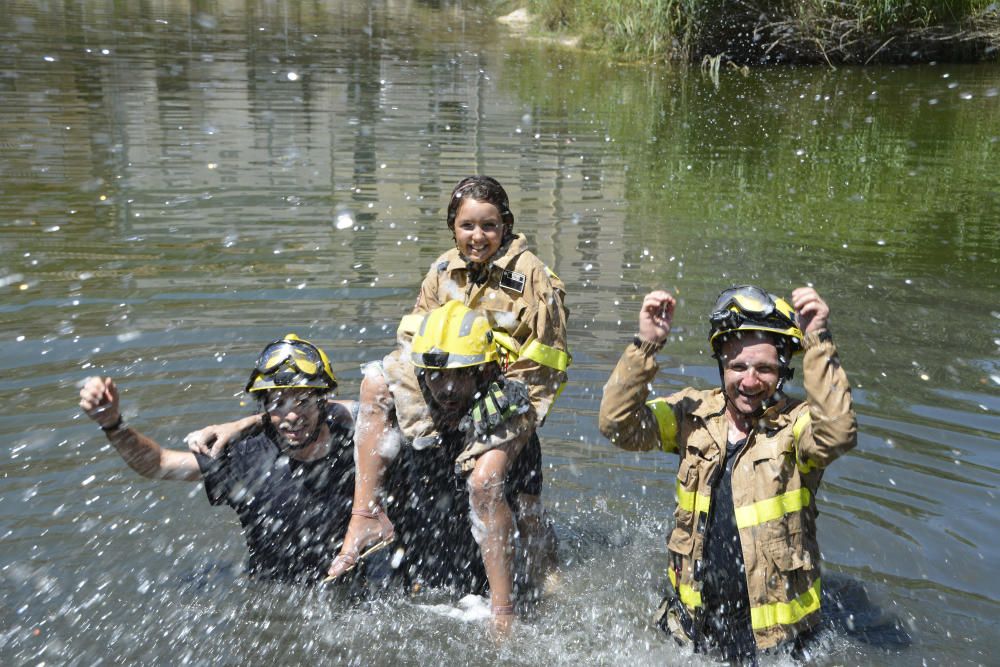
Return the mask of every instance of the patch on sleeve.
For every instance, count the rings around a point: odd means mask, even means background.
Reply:
[[[438,263],[437,267],[437,271],[439,272],[443,272],[447,269],[449,262],[447,261],[443,261]]]
[[[501,276],[500,282],[500,286],[513,291],[519,294],[523,294],[525,286],[526,280],[525,274],[516,271],[504,270]]]

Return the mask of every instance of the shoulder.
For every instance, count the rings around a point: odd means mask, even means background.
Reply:
[[[227,457],[230,463],[241,462],[252,462],[263,457],[274,458],[268,455],[276,451],[276,447],[265,430],[252,435],[247,436],[238,441],[230,447],[231,456]]]
[[[716,415],[721,414],[725,406],[725,402],[720,389],[704,390],[687,387],[666,397],[664,400],[671,405],[682,415],[700,418],[704,420]]]
[[[456,268],[465,268],[464,262],[461,261],[460,255],[457,249],[453,248],[441,254],[433,261],[428,270],[427,276],[429,277],[448,272]]]
[[[354,430],[359,408],[359,403],[355,401],[328,401],[326,407],[326,422],[334,440],[344,442],[353,441]]]
[[[535,254],[525,247],[518,253],[509,253],[507,261],[503,263],[498,262],[498,266],[510,271],[515,271],[524,275],[529,283],[533,286],[535,291],[544,293],[554,291],[566,292],[564,284],[558,276]]]

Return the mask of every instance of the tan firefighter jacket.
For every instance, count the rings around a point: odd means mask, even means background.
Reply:
[[[565,288],[562,282],[538,257],[528,250],[525,236],[517,235],[497,252],[485,283],[478,285],[470,280],[468,268],[457,249],[448,250],[434,262],[424,279],[412,314],[403,318],[397,333],[400,348],[385,359],[385,367],[394,394],[399,425],[407,437],[412,438],[426,406],[409,363],[409,345],[423,315],[451,300],[457,300],[487,316],[499,344],[506,378],[524,383],[529,389],[532,409],[528,423],[532,429],[541,425],[567,378],[566,371],[571,361],[566,340]]]
[[[732,479],[734,509],[745,563],[753,632],[759,649],[775,646],[816,625],[820,615],[820,554],[816,536],[816,494],[826,465],[856,445],[856,422],[848,381],[828,332],[810,332],[804,337],[803,382],[807,398],[805,402],[785,398],[764,412],[734,464]],[[701,391],[690,388],[647,402],[649,386],[659,367],[655,360],[656,345],[629,345],[606,385],[600,409],[600,431],[616,445],[629,450],[659,449],[680,454],[673,529],[668,540],[670,581],[684,608],[697,626],[701,615],[701,581],[694,576],[703,556],[704,532],[712,497],[711,480],[718,478],[729,432],[722,390]]]

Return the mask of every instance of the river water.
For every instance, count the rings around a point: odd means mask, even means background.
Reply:
[[[910,68],[722,70],[717,81],[699,71],[625,66],[515,37],[471,7],[455,2],[138,2],[10,0],[0,13],[0,325],[2,462],[0,466],[0,660],[4,664],[261,663],[450,664],[500,660],[514,664],[709,664],[677,649],[649,623],[665,582],[664,538],[673,506],[674,458],[613,450],[595,428],[601,388],[633,331],[643,292],[665,286],[680,295],[675,334],[662,354],[657,393],[717,382],[706,348],[705,314],[721,286],[752,281],[784,294],[808,282],[827,298],[862,425],[858,449],[829,469],[821,489],[819,530],[827,578],[852,592],[813,655],[816,664],[997,664],[990,648],[1000,641],[997,497],[1000,467],[1000,300],[1000,67],[937,65]],[[480,604],[439,592],[351,604],[335,593],[247,583],[239,574],[245,550],[233,512],[208,506],[200,485],[142,480],[130,472],[76,405],[78,382],[96,372],[120,378],[129,422],[174,448],[189,430],[249,413],[239,391],[261,345],[291,330],[330,352],[344,397],[356,396],[362,362],[385,354],[430,262],[451,244],[443,214],[452,184],[475,171],[495,175],[509,190],[518,229],[569,287],[571,380],[543,431],[546,497],[560,536],[561,579],[506,645],[489,639]]]

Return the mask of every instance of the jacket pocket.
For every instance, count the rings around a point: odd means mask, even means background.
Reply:
[[[676,482],[677,505],[674,513],[675,525],[668,543],[668,549],[677,553],[689,556],[693,550],[693,539],[697,517],[696,507],[698,503],[697,491],[699,484],[699,460],[693,454],[689,454],[680,461]]]
[[[817,555],[808,546],[813,541],[808,539],[803,530],[799,515],[793,515],[786,521],[776,522],[774,526],[769,526],[764,549],[765,554],[778,572],[786,573],[798,570],[809,571],[815,568]]]

